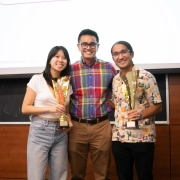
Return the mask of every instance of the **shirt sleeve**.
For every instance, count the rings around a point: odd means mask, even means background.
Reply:
[[[162,102],[161,97],[157,83],[155,78],[154,75],[150,74],[148,74],[147,79],[145,82],[146,82],[145,85],[146,98],[147,98],[149,103],[152,104],[156,104]]]
[[[69,93],[68,91],[69,95],[69,96],[73,93],[72,86],[73,85],[69,84],[69,91],[68,89]]]
[[[38,76],[37,75],[33,75],[29,82],[28,82],[27,86],[31,88],[32,89],[37,93],[38,89],[38,85],[37,87],[38,81]]]
[[[117,72],[113,65],[111,63],[111,66],[112,78],[110,83],[108,87],[108,89],[112,90],[112,82],[114,77],[117,73]]]
[[[69,83],[69,88],[67,93],[66,102],[66,106],[70,101],[70,97],[73,92],[71,83],[70,85]]]
[[[112,72],[114,76],[117,74],[117,71],[113,65],[112,66]]]

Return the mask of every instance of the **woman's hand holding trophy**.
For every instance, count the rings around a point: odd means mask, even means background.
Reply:
[[[60,122],[59,123],[60,125],[58,129],[66,129],[66,127],[68,132],[69,125],[68,116],[67,118],[66,110],[65,105],[66,107],[66,100],[68,93],[69,84],[70,80],[70,76],[64,76],[59,78],[55,81],[56,80],[52,80],[54,90],[56,99],[57,99],[58,103],[57,108],[56,106],[57,110],[58,111],[63,112],[65,112],[61,114],[59,120]],[[63,105],[63,110],[62,108]],[[71,123],[70,125],[72,125]]]

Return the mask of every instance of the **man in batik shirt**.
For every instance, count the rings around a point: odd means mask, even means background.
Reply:
[[[153,180],[152,168],[153,170],[154,145],[155,140],[156,142],[155,120],[154,116],[159,113],[162,109],[161,97],[156,81],[155,77],[149,72],[145,70],[139,68],[133,64],[132,58],[134,57],[134,53],[132,47],[128,42],[124,41],[117,41],[112,47],[111,51],[113,59],[116,65],[120,68],[120,72],[114,77],[113,82],[113,97],[115,108],[115,121],[114,126],[112,132],[112,149],[115,160],[116,168],[119,180],[133,180],[133,166],[135,162],[135,164],[137,175],[139,180]],[[133,78],[129,78],[129,83],[128,80],[128,75],[134,72],[138,72],[136,77],[134,79],[137,81],[132,81]],[[133,91],[129,90],[134,87]]]

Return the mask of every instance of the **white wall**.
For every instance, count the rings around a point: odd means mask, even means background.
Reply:
[[[68,49],[72,63],[80,58],[80,54],[77,48],[77,38],[80,31],[85,28],[90,28],[94,30],[98,33],[100,40],[100,47],[97,56],[102,59],[113,62],[110,52],[111,47],[116,41],[123,40],[128,41],[132,46],[135,53],[134,62],[144,68],[150,69],[173,68],[180,68],[179,50],[180,34],[180,0],[90,0],[73,0],[65,1],[51,0],[47,1],[39,0],[0,0],[0,74],[20,74],[41,72],[44,68],[49,51],[53,46],[62,45]]]

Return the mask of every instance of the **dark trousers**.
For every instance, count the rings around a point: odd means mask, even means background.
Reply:
[[[119,180],[133,180],[133,167],[135,163],[136,173],[137,171],[138,180],[153,180],[153,176],[152,174],[153,168],[154,148],[154,143],[122,143],[118,141],[113,141],[112,144],[112,151],[115,161],[116,169],[118,177]]]

